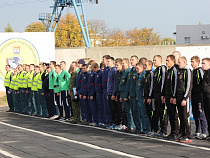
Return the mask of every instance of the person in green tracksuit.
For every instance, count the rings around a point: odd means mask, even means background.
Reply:
[[[17,71],[15,68],[14,73],[13,77],[12,75],[11,82],[9,88],[9,90],[12,94],[13,110],[14,111],[15,111],[15,107],[17,103],[16,104],[15,93],[15,89],[14,89],[16,85],[16,79]]]
[[[9,88],[11,81],[11,79],[14,74],[13,73],[10,69],[10,65],[6,65],[5,67],[6,71],[6,73],[4,81],[4,85],[6,90],[6,94],[9,108],[9,112],[12,111],[10,112],[14,111],[13,103],[12,98],[12,94],[10,90],[9,92]]]
[[[70,70],[71,69],[72,69],[71,78],[69,86],[70,93],[72,105],[73,113],[73,123],[79,123],[80,121],[81,114],[80,111],[80,106],[78,100],[75,98],[77,98],[77,94],[76,96],[75,93],[73,89],[75,89],[76,92],[76,79],[78,74],[77,67],[77,62],[72,62]]]
[[[65,61],[61,61],[60,64],[62,72],[61,71],[60,78],[60,85],[59,85],[61,93],[61,107],[62,105],[64,106],[65,114],[65,118],[66,120],[70,120],[70,107],[68,103],[69,86],[70,80],[70,75],[66,69],[66,63]]]
[[[129,74],[128,74],[126,86],[125,95],[124,101],[128,102],[128,98],[130,101],[130,105],[134,122],[136,128],[134,133],[139,134],[141,133],[141,126],[139,114],[138,101],[137,103],[136,97],[137,97],[135,89],[136,89],[136,83],[138,79],[138,75],[136,71],[136,65],[138,62],[138,57],[136,55],[132,55],[130,60],[132,67],[132,68]]]
[[[28,80],[30,73],[30,66],[29,65],[25,65],[25,69],[26,73],[24,76],[23,81],[23,90],[25,94],[24,101],[24,106],[23,113],[28,114],[29,114],[28,111],[28,99],[29,95],[28,88]]]
[[[35,72],[33,78],[33,82],[31,90],[33,91],[33,95],[35,100],[33,115],[42,116],[40,115],[41,113],[40,109],[40,104],[38,98],[38,81],[40,74],[39,66],[35,66]]]
[[[40,109],[41,107],[40,111],[40,115],[44,117],[48,117],[48,114],[46,102],[44,94],[44,89],[42,77],[44,74],[44,70],[45,72],[44,68],[44,64],[41,64],[39,65],[40,69],[40,75],[38,81],[38,98],[40,105]]]
[[[122,67],[124,71],[123,72],[122,76],[120,80],[120,83],[118,87],[120,94],[120,100],[122,100],[125,110],[125,111],[127,118],[128,123],[127,124],[127,131],[130,132],[134,132],[135,128],[135,127],[132,114],[129,100],[126,101],[124,100],[125,96],[125,92],[127,80],[127,77],[130,72],[131,69],[129,67],[129,60],[128,58],[124,58],[122,63]]]
[[[30,72],[28,78],[28,86],[27,84],[28,88],[27,90],[28,96],[28,114],[31,115],[33,111],[33,108],[35,104],[35,100],[33,95],[33,91],[31,90],[33,83],[34,69],[35,65],[34,64],[30,64]]]
[[[24,106],[25,98],[25,92],[23,87],[23,83],[24,77],[26,73],[23,69],[23,65],[18,65],[18,68],[20,72],[19,73],[18,84],[20,96],[20,112],[23,113],[25,112],[23,112],[24,108],[25,104]]]

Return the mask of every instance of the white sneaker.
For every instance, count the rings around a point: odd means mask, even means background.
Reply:
[[[202,139],[206,139],[207,135],[205,134],[201,134],[200,137]]]
[[[200,137],[200,133],[194,133],[192,136],[195,138],[199,138]]]
[[[55,115],[49,118],[52,120],[55,119],[59,117],[59,115]]]
[[[147,135],[148,137],[152,137],[154,134],[154,132],[148,132]]]

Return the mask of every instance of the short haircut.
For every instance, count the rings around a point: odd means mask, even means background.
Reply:
[[[187,62],[187,61],[186,57],[182,56],[178,58],[181,59]]]
[[[161,59],[161,63],[162,61],[162,56],[160,55],[156,55],[152,58],[156,58],[156,57]]]
[[[191,57],[191,60],[194,60],[198,63],[200,63],[200,58],[198,56],[195,56]]]
[[[150,60],[145,61],[150,65],[153,66],[153,62]]]
[[[34,67],[36,65],[33,64],[31,64],[29,65]]]
[[[203,58],[202,61],[204,61],[204,60],[208,62],[210,62],[210,58]]]
[[[73,60],[72,64],[75,64],[76,68],[78,66],[78,62],[74,61]]]
[[[124,61],[120,58],[117,58],[115,61],[115,63],[118,63],[122,65],[122,61]]]
[[[50,64],[51,62],[54,66],[55,68],[56,64],[56,61],[50,61]]]
[[[100,63],[100,69],[104,68],[105,66],[105,64],[104,63]]]
[[[88,63],[88,65],[91,65],[97,61],[93,60],[90,60]]]
[[[82,64],[82,67],[84,67],[88,68],[88,65],[86,64]]]
[[[114,57],[110,57],[106,59],[112,59],[110,60],[114,61]]]
[[[26,67],[30,67],[30,65],[26,65]]]
[[[141,62],[139,62],[135,65],[138,66],[143,67],[143,63]]]
[[[17,66],[24,67],[22,66],[24,65],[20,64]]]
[[[66,62],[65,61],[61,61],[60,63],[64,63],[66,66]]]
[[[139,59],[140,60],[138,61],[143,63],[144,60],[148,60],[147,59],[146,57],[142,57]]]
[[[175,56],[173,55],[168,55],[167,58],[169,58],[173,61],[175,62]]]
[[[100,66],[96,63],[92,63],[91,66],[93,68],[98,68]]]
[[[39,66],[37,65],[34,67],[39,69]]]
[[[123,62],[124,60],[129,66],[129,59],[127,58],[123,58]]]
[[[171,54],[178,53],[181,57],[181,53],[179,51],[175,51]]]
[[[50,69],[50,67],[48,65],[46,69]]]
[[[7,63],[6,68],[7,66],[10,67],[9,63],[8,65]]]
[[[108,59],[110,56],[111,55],[104,55],[103,58]]]
[[[61,70],[61,67],[58,63],[55,67],[59,67]]]
[[[131,58],[136,58],[138,61],[138,56],[134,55],[132,55]]]

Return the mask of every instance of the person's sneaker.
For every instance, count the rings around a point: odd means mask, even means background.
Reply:
[[[205,138],[206,140],[207,135],[206,134],[202,134],[201,133],[200,138],[204,140]]]
[[[49,118],[52,119],[50,120],[56,119],[60,116],[59,115],[55,115]]]
[[[159,134],[158,136],[158,133],[154,132],[153,136],[151,137],[156,138],[158,138]]]
[[[111,127],[110,125],[110,129],[115,129],[116,125],[114,123]]]
[[[206,140],[210,140],[210,136],[209,134],[206,138]]]
[[[89,123],[90,126],[96,126],[96,123]]]
[[[154,134],[154,132],[148,132],[147,135],[148,137],[152,137]]]
[[[178,136],[174,135],[171,135],[168,140],[178,142],[180,141]]]
[[[118,130],[123,131],[124,131],[128,128],[124,125],[121,125],[118,129]]]
[[[191,136],[193,136],[193,138],[199,138],[200,137],[200,133],[195,133]]]
[[[161,132],[158,134],[158,138],[164,138],[168,136],[164,133],[162,132]]]
[[[183,137],[180,141],[182,143],[192,143],[192,140],[187,137]]]

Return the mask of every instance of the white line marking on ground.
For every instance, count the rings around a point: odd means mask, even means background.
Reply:
[[[210,148],[198,146],[188,144],[172,141],[161,139],[153,138],[145,136],[139,135],[128,133],[123,132],[119,131],[113,130],[97,127],[85,125],[77,124],[73,124],[69,122],[67,122],[56,120],[51,120],[47,118],[43,118],[39,117],[26,115],[17,113],[15,113],[15,114],[28,117],[32,117],[34,118],[47,120],[61,123],[66,124],[72,125],[75,126],[79,126],[83,127],[92,128],[100,130],[107,131],[120,134],[133,136],[138,137],[154,140],[159,141],[175,144],[188,147],[193,148],[209,151],[210,151]]]
[[[15,158],[21,158],[19,157],[9,153],[8,152],[1,149],[0,150],[0,154],[1,154],[8,157]]]
[[[99,146],[93,145],[89,143],[82,142],[74,140],[68,139],[64,137],[53,135],[46,133],[30,129],[16,126],[14,125],[8,124],[0,121],[0,124],[11,127],[16,128],[27,131],[43,135],[44,136],[46,136],[58,139],[64,141],[73,143],[85,146],[91,148],[98,150],[102,150],[105,151],[118,155],[127,157],[136,158],[144,158],[142,157],[130,154],[125,153],[120,151],[117,151],[112,149],[104,148]],[[16,157],[14,158],[18,158],[20,157]]]

